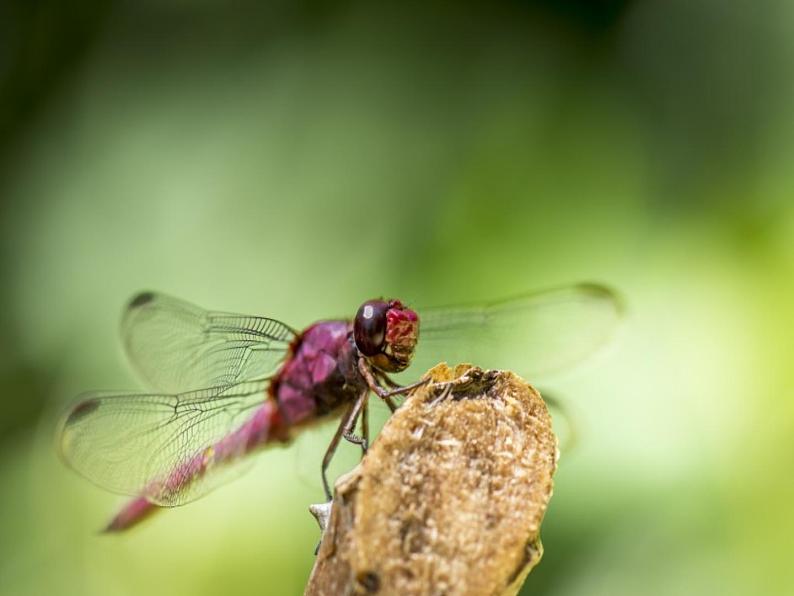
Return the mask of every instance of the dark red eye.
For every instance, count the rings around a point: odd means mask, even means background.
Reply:
[[[357,312],[354,322],[354,337],[357,348],[364,356],[374,356],[380,352],[384,343],[386,331],[386,317],[389,307],[387,302],[379,300],[371,300],[363,304]]]

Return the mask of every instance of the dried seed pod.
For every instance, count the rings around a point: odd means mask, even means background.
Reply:
[[[442,363],[428,372],[433,382],[414,391],[389,420],[361,464],[337,482],[335,499],[306,593],[310,595],[370,594],[389,595],[514,595],[542,554],[539,531],[552,491],[552,478],[558,458],[557,442],[546,406],[538,392],[511,371],[482,370],[465,364],[451,369]]]

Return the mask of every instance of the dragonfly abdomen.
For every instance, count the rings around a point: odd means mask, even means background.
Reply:
[[[289,440],[289,430],[276,402],[271,399],[266,399],[241,426],[215,443],[194,454],[176,468],[165,478],[155,481],[143,491],[141,495],[129,501],[109,523],[104,531],[113,532],[126,530],[141,521],[160,507],[150,499],[159,501],[174,498],[177,503],[179,493],[190,491],[193,484],[201,481],[207,471],[214,467],[228,465],[241,458],[247,456],[256,449],[275,442],[284,442]]]

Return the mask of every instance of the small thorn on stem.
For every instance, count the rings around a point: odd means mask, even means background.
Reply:
[[[333,499],[327,502],[318,504],[313,504],[309,506],[309,510],[317,521],[323,534],[326,530],[333,503]]]

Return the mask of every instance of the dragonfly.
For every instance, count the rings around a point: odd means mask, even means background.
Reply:
[[[111,520],[105,531],[126,530],[159,509],[190,503],[241,473],[252,460],[251,455],[267,446],[287,444],[303,430],[321,420],[339,419],[338,427],[321,462],[320,472],[326,499],[332,498],[327,469],[342,439],[359,446],[364,456],[369,443],[369,399],[373,394],[394,412],[400,397],[427,381],[426,377],[403,385],[393,377],[408,375],[407,369],[424,371],[441,361],[474,363],[484,368],[510,369],[527,376],[562,370],[585,358],[608,340],[621,315],[621,302],[613,290],[600,284],[584,283],[533,292],[489,303],[413,310],[397,298],[364,301],[353,318],[320,320],[299,331],[273,318],[205,310],[186,301],[162,293],[142,292],[130,299],[122,318],[121,333],[125,354],[140,377],[152,389],[139,392],[94,392],[83,394],[65,414],[58,429],[59,456],[72,469],[103,489],[132,497]]]

